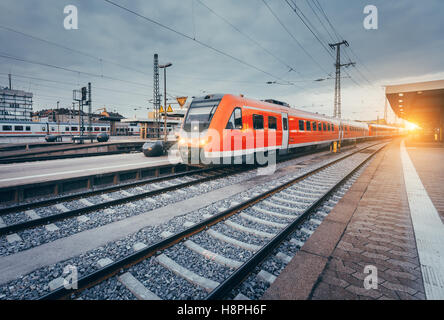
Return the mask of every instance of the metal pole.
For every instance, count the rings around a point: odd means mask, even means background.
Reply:
[[[79,136],[83,135],[82,134],[81,129],[81,101],[79,101]]]
[[[153,80],[154,84],[153,89],[154,110],[156,137],[158,139],[160,139],[160,102],[159,81],[159,69],[158,58],[158,54],[154,54],[154,70],[153,75],[154,73]]]
[[[59,101],[57,101],[57,111],[56,115],[57,119],[56,117],[57,121],[58,133],[60,134],[59,119]]]
[[[166,98],[166,66],[164,69],[164,140],[166,146],[167,138],[167,115]]]
[[[91,117],[92,112],[92,108],[91,91],[91,84],[89,81],[88,86],[88,128],[88,135],[92,135]]]
[[[347,67],[351,65],[355,65],[355,63],[354,62],[350,62],[345,64],[341,64],[340,61],[340,45],[344,45],[348,47],[349,45],[347,41],[343,40],[342,42],[333,44],[329,44],[329,45],[332,49],[336,49],[336,54],[337,52],[336,58],[335,69],[336,67],[335,88],[334,111],[333,117],[334,115],[335,119],[336,117],[340,119],[341,117],[341,83],[340,79],[341,75],[341,67]]]

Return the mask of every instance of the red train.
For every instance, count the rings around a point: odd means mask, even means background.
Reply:
[[[266,155],[271,152],[280,155],[295,151],[302,147],[325,146],[338,141],[350,141],[366,139],[373,137],[386,137],[401,133],[399,128],[380,125],[370,125],[361,122],[342,120],[291,108],[284,103],[272,100],[260,101],[246,98],[242,96],[213,94],[193,100],[186,114],[179,137],[179,150],[182,160],[187,163],[200,164],[241,163],[248,163],[253,160],[259,155]]]

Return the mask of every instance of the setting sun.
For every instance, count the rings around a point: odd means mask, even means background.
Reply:
[[[407,122],[406,120],[405,127],[406,129],[410,131],[411,131],[421,128],[416,124],[411,122]]]

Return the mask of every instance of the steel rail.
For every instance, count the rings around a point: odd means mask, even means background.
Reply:
[[[276,247],[277,247],[304,222],[311,214],[315,210],[331,195],[357,171],[378,152],[383,149],[386,145],[384,145],[371,154],[344,177],[307,208],[302,214],[281,231],[259,250],[255,253],[206,297],[206,300],[213,300],[222,299],[242,282],[259,264],[273,252]]]
[[[381,143],[379,143],[364,147],[358,150],[334,160],[332,160],[325,164],[308,172],[300,174],[291,180],[262,193],[217,214],[211,217],[201,221],[190,227],[180,232],[153,244],[135,253],[129,255],[98,270],[80,278],[77,283],[78,288],[74,290],[61,287],[36,299],[41,300],[67,299],[72,294],[81,291],[98,283],[116,274],[120,271],[148,258],[161,250],[168,248],[184,239],[204,230],[211,226],[260,201],[271,196],[276,193],[326,168],[347,158],[374,146]]]
[[[144,192],[137,194],[107,201],[89,206],[60,213],[58,213],[48,216],[8,225],[4,227],[0,228],[0,236],[5,235],[11,232],[15,232],[34,227],[80,215],[103,208],[118,205],[124,203],[141,199],[163,193],[177,189],[184,188],[196,184],[220,178],[240,172],[240,170],[227,170],[227,172],[212,175],[198,179],[181,183],[178,184]]]
[[[35,202],[28,203],[0,209],[0,217],[7,214],[63,202],[91,196],[129,188],[156,182],[170,180],[184,176],[203,173],[220,170],[234,168],[233,172],[228,172],[228,174],[235,174],[253,169],[257,166],[249,165],[243,167],[239,170],[231,165],[224,165],[224,166],[205,168],[172,174],[159,177],[146,179],[119,185],[115,185],[90,191],[67,195],[56,198],[47,199]],[[45,220],[55,215],[48,216],[0,228],[0,236],[6,233],[43,224],[51,221]],[[104,202],[100,204],[88,207],[72,210],[65,213],[55,214],[61,217],[52,221],[63,219],[63,214],[73,216],[82,214],[82,210],[87,210],[87,208],[92,208],[91,210],[99,209],[108,206],[119,204],[112,202],[121,200],[124,202],[130,201],[135,199],[124,200],[130,197],[125,197],[115,200]],[[312,150],[306,152],[290,154],[281,157],[278,162],[288,161],[299,157],[314,154],[321,151],[317,150]],[[183,187],[187,187],[180,184],[168,188]],[[167,188],[163,188],[152,191],[161,191]],[[145,196],[156,195],[154,194],[149,194]],[[20,229],[18,225],[24,226]],[[195,183],[198,183],[203,180],[200,180]],[[77,211],[71,214],[71,211]],[[143,193],[136,196],[144,195]],[[220,178],[216,176],[214,179]],[[164,191],[170,191],[170,189]],[[33,224],[34,220],[36,224]],[[25,223],[31,223],[28,225]]]
[[[57,197],[16,205],[0,209],[0,216],[13,212],[22,211],[57,203],[73,200],[80,198],[87,197],[99,194],[111,192],[122,189],[127,189],[129,188],[147,184],[170,180],[188,175],[203,173],[213,170],[217,170],[217,168],[201,168],[187,171],[169,174],[147,179],[139,180],[127,183],[123,183],[93,190],[86,191]],[[222,167],[219,169],[223,169]]]
[[[121,183],[119,184],[92,190],[59,196],[56,198],[52,198],[5,207],[0,209],[0,217],[9,213],[27,210],[48,205],[95,195],[138,186],[150,183],[173,179],[188,175],[203,173],[209,171],[230,167],[230,165],[226,165],[222,166],[206,168],[202,168],[155,177],[126,183]],[[282,156],[279,157],[277,162],[282,162],[300,157],[309,155],[324,151],[328,147],[324,147],[319,149],[293,153]],[[177,166],[191,167],[188,165],[178,164]],[[245,170],[249,170],[253,168],[248,168]]]

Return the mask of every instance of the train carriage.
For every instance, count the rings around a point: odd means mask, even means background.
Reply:
[[[78,123],[70,122],[72,123],[64,122],[57,123],[55,122],[40,122],[13,120],[0,120],[0,137],[43,137],[49,134],[54,135],[69,136],[80,135],[80,127]],[[123,123],[116,127],[115,135],[140,136],[140,126],[136,123]],[[106,123],[91,123],[91,129],[88,129],[88,124],[84,122],[84,134],[93,134],[106,133],[110,134],[110,125]]]
[[[229,163],[236,159],[241,159],[236,162],[245,162],[248,157],[263,153],[275,152],[279,155],[292,152],[302,147],[323,147],[338,141],[351,141],[367,139],[375,132],[375,127],[372,132],[366,123],[347,120],[342,120],[291,108],[287,105],[273,100],[260,101],[229,94],[214,94],[199,98],[195,98],[190,105],[183,123],[179,141],[179,151],[183,161],[189,163],[210,164]],[[384,136],[390,135],[395,131],[393,127],[387,126]],[[382,129],[377,128],[378,136]]]

